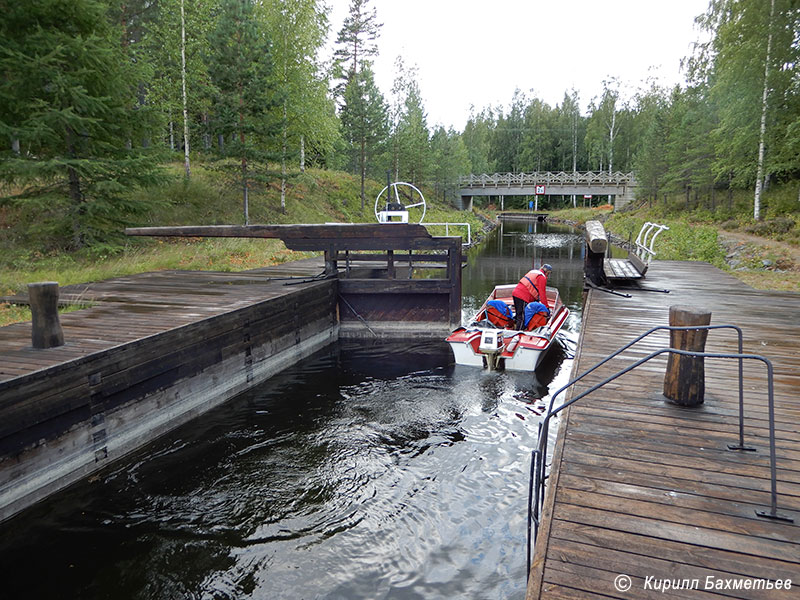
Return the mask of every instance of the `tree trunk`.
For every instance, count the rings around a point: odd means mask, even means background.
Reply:
[[[283,107],[282,143],[281,144],[281,182],[280,201],[281,213],[286,215],[286,208],[285,204],[286,194],[286,188],[287,170],[286,166],[287,144],[287,130],[288,126],[287,115],[287,100],[284,100]]]
[[[203,112],[202,114],[203,130],[204,128],[203,137],[204,151],[211,151],[211,137],[209,133],[209,118],[207,112]]]
[[[361,211],[363,212],[365,208],[365,189],[366,167],[366,150],[365,152],[366,141],[364,137],[361,138],[360,159],[360,185]]]
[[[73,230],[73,246],[77,249],[83,247],[85,240],[81,222],[82,218],[85,213],[84,198],[81,188],[80,176],[73,166],[67,167],[69,195],[71,201],[73,218],[72,220]],[[71,159],[77,159],[77,153],[74,141],[74,131],[68,127],[66,132],[68,153]]]
[[[609,138],[609,174],[611,175],[613,171],[613,147],[615,132],[616,110],[612,110],[612,116],[611,123],[609,126],[610,135]]]
[[[764,176],[764,158],[766,131],[766,118],[768,103],[768,86],[769,66],[771,58],[772,34],[772,24],[775,7],[775,0],[771,0],[770,15],[768,23],[768,30],[767,47],[764,72],[764,82],[762,98],[759,143],[757,172],[754,199],[754,220],[761,220],[760,210],[762,190],[762,180]]]
[[[239,134],[240,142],[242,147],[241,152],[241,169],[243,196],[244,222],[245,225],[249,225],[249,190],[247,172],[246,139],[244,131],[244,116],[240,111],[239,118]],[[243,100],[240,96],[240,107]]]
[[[185,27],[184,0],[181,0],[180,10],[181,14],[181,68],[182,90],[183,114],[184,136],[184,161],[185,175],[186,179],[190,179],[190,155],[189,128],[186,83],[186,69],[185,46]]]
[[[20,155],[20,142],[18,138],[12,138],[11,142],[12,150],[16,155]]]
[[[305,150],[304,137],[305,136],[301,135],[300,140],[300,169],[301,173],[305,173]]]

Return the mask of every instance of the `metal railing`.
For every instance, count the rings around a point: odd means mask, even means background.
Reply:
[[[445,226],[445,236],[449,236],[449,226],[462,227],[466,227],[467,238],[467,242],[462,242],[462,245],[471,245],[471,224],[467,222],[459,223],[455,222],[443,223],[436,223],[422,222],[421,224],[425,226]]]
[[[729,450],[756,451],[755,448],[744,446],[744,408],[743,363],[745,359],[762,361],[767,367],[768,391],[768,410],[770,465],[770,512],[755,510],[756,516],[784,521],[793,522],[791,518],[777,513],[777,478],[775,432],[773,371],[772,363],[763,356],[743,353],[743,338],[741,329],[734,325],[715,325],[697,326],[659,326],[651,329],[619,349],[563,386],[552,395],[545,418],[539,425],[539,435],[537,448],[532,451],[529,489],[528,512],[527,564],[530,571],[532,546],[535,542],[538,532],[545,491],[547,453],[549,426],[550,419],[574,403],[609,383],[658,356],[668,353],[699,358],[733,358],[739,360],[739,443],[727,445]],[[601,366],[653,333],[661,330],[674,331],[707,330],[713,329],[735,329],[738,335],[738,354],[695,352],[669,348],[664,348],[653,352],[553,409],[556,397]]]
[[[669,230],[668,226],[645,221],[640,231],[635,242],[636,253],[639,258],[647,265],[656,254],[653,248],[654,243],[656,238],[662,231]]]
[[[474,187],[503,187],[526,186],[538,184],[551,185],[635,185],[635,178],[633,173],[615,172],[611,173],[603,172],[561,172],[506,173],[484,174],[478,175],[472,174],[458,177],[458,183],[461,188]]]

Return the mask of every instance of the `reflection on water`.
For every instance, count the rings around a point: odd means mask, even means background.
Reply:
[[[480,303],[495,283],[514,282],[534,263],[544,259],[555,267],[550,283],[558,287],[574,314],[564,333],[563,346],[548,354],[536,374],[492,372],[454,365],[449,347],[443,342],[400,344],[350,342],[329,347],[260,386],[171,433],[90,482],[82,482],[0,527],[0,556],[5,572],[3,587],[5,597],[112,598],[522,598],[525,587],[526,508],[530,452],[536,444],[537,427],[551,392],[568,379],[580,310],[581,257],[579,236],[566,229],[529,232],[531,224],[506,224],[482,247],[471,252],[464,279],[464,305]]]

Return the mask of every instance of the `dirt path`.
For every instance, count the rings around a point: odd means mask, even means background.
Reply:
[[[784,263],[775,267],[786,270],[800,270],[800,247],[794,245],[740,232],[719,231],[719,238],[722,244],[729,249],[729,253],[735,251],[738,247],[744,250],[748,249],[752,252],[759,253],[768,259],[766,255],[774,255],[776,259]]]
[[[757,289],[800,292],[800,247],[794,245],[740,232],[719,231],[719,239],[726,251],[726,262],[732,270],[732,274],[749,285]]]

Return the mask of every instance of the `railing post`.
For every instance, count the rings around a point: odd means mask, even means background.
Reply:
[[[704,361],[702,357],[694,357],[670,353],[665,376],[663,393],[665,397],[675,404],[688,407],[697,406],[704,402]],[[707,329],[670,330],[670,348],[701,353],[705,351],[705,345],[708,333]],[[706,326],[710,324],[711,312],[695,309],[670,306],[669,323],[672,327],[695,326]]]
[[[29,300],[32,313],[32,346],[37,349],[45,349],[64,345],[64,337],[57,310],[59,293],[57,282],[39,282],[28,284]]]

